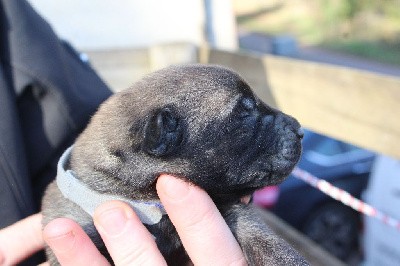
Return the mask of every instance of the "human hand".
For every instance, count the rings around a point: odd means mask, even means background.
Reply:
[[[0,230],[0,265],[15,265],[21,262],[28,257],[38,251],[44,248],[44,242],[42,236],[41,214],[35,214],[24,219],[4,229]]]
[[[246,261],[239,245],[212,200],[203,190],[188,183],[167,175],[161,175],[157,182],[157,191],[161,201],[176,229],[188,254],[195,265],[245,265]],[[121,202],[113,201],[104,204],[97,208],[94,217],[94,223],[104,241],[109,252],[116,265],[166,265],[165,261],[157,247],[153,237],[147,230],[133,211],[127,204]],[[107,261],[99,252],[79,225],[71,220],[64,218],[59,218],[49,223],[45,228],[43,234],[45,241],[52,249],[57,258],[62,265],[110,265]]]

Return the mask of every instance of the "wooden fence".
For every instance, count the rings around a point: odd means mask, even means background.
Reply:
[[[400,78],[387,76],[341,67],[266,55],[220,51],[206,47],[199,48],[188,44],[166,44],[143,49],[139,49],[108,51],[88,51],[94,67],[111,87],[116,91],[128,87],[135,81],[147,73],[171,64],[188,63],[198,62],[224,65],[240,73],[249,83],[253,88],[258,96],[267,103],[297,118],[303,126],[323,134],[396,158],[400,158],[400,107]],[[279,220],[267,213],[265,218],[271,226],[294,246],[301,250],[305,256],[315,265],[340,265],[341,263],[327,254],[319,248]]]

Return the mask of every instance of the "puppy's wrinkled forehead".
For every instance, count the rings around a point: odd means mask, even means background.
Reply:
[[[229,113],[243,94],[247,94],[252,95],[251,90],[241,77],[229,70],[218,66],[204,65],[186,65],[188,66],[171,67],[155,72],[136,84],[136,89],[141,89],[141,99],[155,107],[160,107],[171,104],[179,104],[180,108],[188,114],[194,113],[201,114],[206,113],[209,118],[215,116],[222,116]]]

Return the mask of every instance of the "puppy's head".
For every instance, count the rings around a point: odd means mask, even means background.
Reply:
[[[120,193],[131,197],[155,197],[154,184],[157,177],[164,172],[185,178],[203,188],[216,200],[225,200],[236,199],[266,185],[279,183],[288,175],[300,157],[302,135],[299,124],[295,119],[267,106],[254,95],[246,82],[234,72],[217,66],[192,65],[170,67],[156,72],[136,83],[133,87],[112,97],[102,105],[83,134],[79,138],[74,148],[71,161],[72,167],[80,176],[98,190],[106,192]]]

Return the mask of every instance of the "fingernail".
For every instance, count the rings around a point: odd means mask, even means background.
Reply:
[[[73,231],[69,231],[65,232],[60,231],[59,233],[55,234],[52,236],[47,238],[48,245],[55,251],[58,252],[66,252],[72,249],[75,243],[75,234]]]
[[[190,190],[190,185],[189,183],[174,177],[164,175],[166,176],[162,176],[159,178],[160,186],[160,187],[167,196],[172,199],[180,199],[188,194]]]
[[[128,220],[128,217],[126,212],[122,208],[116,207],[115,208],[107,209],[101,212],[98,216],[98,223],[100,226],[104,231],[106,233],[111,236],[115,236],[119,234],[124,231],[124,229]]]

